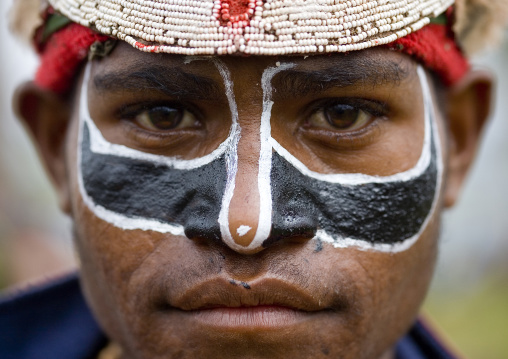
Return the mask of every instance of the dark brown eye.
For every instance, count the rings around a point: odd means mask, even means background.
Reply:
[[[353,131],[361,128],[370,122],[374,116],[356,107],[346,104],[339,104],[322,108],[312,114],[309,119],[309,124],[313,126],[318,127],[342,131]]]
[[[155,107],[140,113],[135,117],[135,122],[143,128],[154,131],[165,131],[195,126],[196,124],[196,119],[192,113],[186,110],[163,106]]]

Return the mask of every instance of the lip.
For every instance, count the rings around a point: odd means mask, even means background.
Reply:
[[[243,328],[247,329],[262,328],[266,329],[275,328],[279,328],[297,323],[310,317],[312,312],[305,312],[286,307],[276,306],[269,306],[262,305],[250,307],[221,307],[191,311],[187,312],[198,322],[205,325],[217,328]]]
[[[168,301],[171,307],[181,310],[183,314],[187,315],[200,324],[216,328],[264,328],[264,329],[285,327],[309,319],[322,311],[330,310],[328,303],[322,302],[310,293],[297,285],[275,278],[264,278],[246,283],[229,280],[222,278],[216,278],[193,286],[180,295]]]

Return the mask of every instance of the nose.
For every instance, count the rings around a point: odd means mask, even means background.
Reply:
[[[241,137],[238,143],[237,150],[236,170],[232,195],[227,207],[221,210],[225,211],[223,218],[228,219],[221,224],[221,234],[223,242],[232,249],[243,254],[252,254],[263,250],[263,243],[270,234],[271,226],[271,219],[270,188],[266,186],[266,162],[259,156],[264,149],[260,136],[259,121],[243,121],[242,110],[240,110]]]
[[[261,79],[262,99],[258,97],[260,106],[256,105],[257,101],[252,101],[255,96],[246,96],[245,92],[238,96],[238,122],[242,129],[241,135],[237,148],[237,164],[234,190],[227,211],[227,215],[222,214],[227,223],[221,224],[221,234],[223,242],[232,249],[243,254],[254,254],[274,244],[299,239],[308,239],[313,237],[317,228],[316,221],[291,210],[281,212],[276,210],[287,206],[273,206],[274,193],[279,204],[280,190],[274,192],[273,181],[278,179],[271,175],[278,172],[272,171],[273,163],[273,148],[271,140],[271,112],[273,104],[272,99],[271,79],[279,72],[293,65],[284,65],[278,68],[269,68],[264,71]]]
[[[238,167],[234,192],[229,207],[227,231],[222,230],[222,239],[224,243],[237,252],[244,254],[254,254],[276,244],[292,243],[296,242],[301,243],[314,237],[319,225],[315,209],[302,187],[302,183],[293,183],[296,176],[287,175],[291,171],[286,171],[288,164],[283,162],[277,155],[273,155],[271,145],[267,148],[262,147],[269,145],[268,141],[264,144],[263,136],[259,136],[254,129],[249,128],[243,131],[238,147]],[[268,155],[264,152],[271,151]]]

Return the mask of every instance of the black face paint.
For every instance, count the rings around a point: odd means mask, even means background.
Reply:
[[[146,219],[176,226],[184,227],[185,235],[191,238],[204,235],[219,240],[220,232],[218,221],[220,206],[226,183],[226,168],[224,155],[201,167],[190,169],[177,169],[155,163],[149,161],[92,152],[90,142],[90,130],[86,122],[83,129],[82,150],[82,167],[81,172],[85,191],[95,204],[111,212],[121,214],[128,218]]]
[[[345,185],[317,180],[303,174],[277,153],[274,154],[271,177],[273,202],[272,231],[271,240],[288,236],[316,234],[319,229],[334,238],[347,238],[366,241],[372,243],[391,244],[401,242],[417,234],[431,210],[437,186],[436,146],[432,143],[430,164],[422,174],[410,180],[381,183],[368,183],[357,185]]]
[[[336,247],[348,247],[352,246],[362,249],[396,252],[409,248],[419,237],[431,215],[436,204],[441,182],[442,168],[439,138],[429,90],[423,69],[419,68],[418,72],[424,96],[425,114],[425,136],[423,149],[419,161],[412,169],[392,176],[380,177],[359,174],[331,175],[318,174],[311,171],[275,141],[271,177],[272,205],[272,228],[271,235],[263,245],[267,246],[272,242],[288,236],[314,236],[319,241],[331,243]]]
[[[222,240],[220,220],[222,204],[227,196],[236,172],[236,150],[239,134],[235,113],[233,114],[231,130],[227,139],[214,151],[208,155],[192,160],[186,160],[150,154],[108,142],[102,135],[89,115],[87,94],[91,68],[90,62],[86,69],[81,93],[79,147],[78,152],[78,182],[83,201],[95,215],[105,221],[125,230],[149,230],[189,237]],[[231,85],[226,83],[226,92],[232,112],[236,110]],[[218,62],[217,67],[227,81],[230,73],[224,73],[224,66]]]

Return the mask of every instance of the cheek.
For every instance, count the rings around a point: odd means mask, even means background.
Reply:
[[[81,281],[87,301],[100,325],[112,340],[118,343],[129,353],[143,353],[137,357],[155,357],[153,352],[145,353],[149,348],[158,348],[162,350],[186,348],[186,340],[193,337],[186,327],[175,322],[170,327],[158,325],[161,315],[160,306],[167,294],[165,290],[170,288],[160,283],[169,283],[176,288],[185,284],[186,276],[194,271],[201,274],[217,272],[214,268],[203,268],[203,263],[209,263],[207,259],[199,257],[192,248],[192,242],[185,238],[170,236],[154,232],[137,230],[133,231],[126,231],[116,228],[94,216],[82,202],[76,210],[75,242],[81,261]]]
[[[439,215],[435,214],[420,238],[411,248],[406,251],[394,254],[374,253],[346,250],[358,269],[356,276],[364,281],[362,287],[366,289],[362,296],[370,300],[364,308],[363,318],[369,318],[364,322],[365,328],[365,336],[369,338],[369,343],[376,343],[372,349],[374,353],[379,348],[388,348],[404,335],[414,322],[429,287],[435,265],[437,254],[439,227]]]
[[[78,183],[77,154],[77,125],[78,121],[74,121],[68,147],[68,171],[70,179],[70,184],[72,203],[72,214],[74,222],[75,241],[84,270],[96,271],[97,275],[102,275],[109,277],[108,282],[121,283],[127,279],[131,271],[138,266],[145,254],[153,250],[155,239],[146,232],[138,231],[125,231],[114,227],[101,220],[94,214],[90,210],[84,202],[80,192]]]
[[[396,253],[376,253],[365,251],[346,250],[363,271],[362,276],[366,281],[372,299],[370,312],[372,333],[372,338],[378,337],[390,345],[406,332],[416,317],[430,285],[437,258],[443,204],[444,186],[440,186],[438,195],[435,200],[435,207],[430,214],[429,221],[413,245],[406,250]],[[439,138],[439,143],[443,151],[440,155],[446,158],[446,140],[443,119],[438,116],[436,121]],[[390,323],[391,330],[383,334],[383,327],[386,327],[386,323]],[[445,167],[441,176],[446,174]]]
[[[81,280],[87,300],[103,328],[114,338],[122,338],[129,337],[125,329],[129,327],[128,323],[130,316],[126,315],[132,306],[133,297],[129,295],[129,288],[130,278],[141,266],[144,260],[157,247],[157,239],[145,232],[140,231],[132,232],[124,231],[107,224],[96,218],[78,198],[78,203],[74,210],[74,216],[75,228],[74,239],[81,263]]]
[[[120,284],[127,283],[133,271],[140,266],[146,256],[150,254],[157,246],[157,244],[160,240],[149,232],[137,231],[125,231],[114,227],[100,220],[92,214],[84,204],[80,204],[75,213],[75,240],[84,266],[92,267],[100,273],[104,273],[108,277],[111,284]]]
[[[77,177],[76,145],[77,141],[77,126],[74,124],[68,143],[68,171],[70,183],[72,203],[72,215],[74,223],[74,240],[81,264],[81,282],[88,302],[101,325],[112,338],[119,338],[120,342],[128,341],[132,336],[126,328],[130,327],[128,320],[138,320],[130,312],[133,305],[134,296],[129,291],[131,277],[141,268],[146,258],[150,256],[164,238],[163,234],[140,230],[132,231],[126,231],[115,227],[101,220],[93,214],[83,201],[79,189]]]

